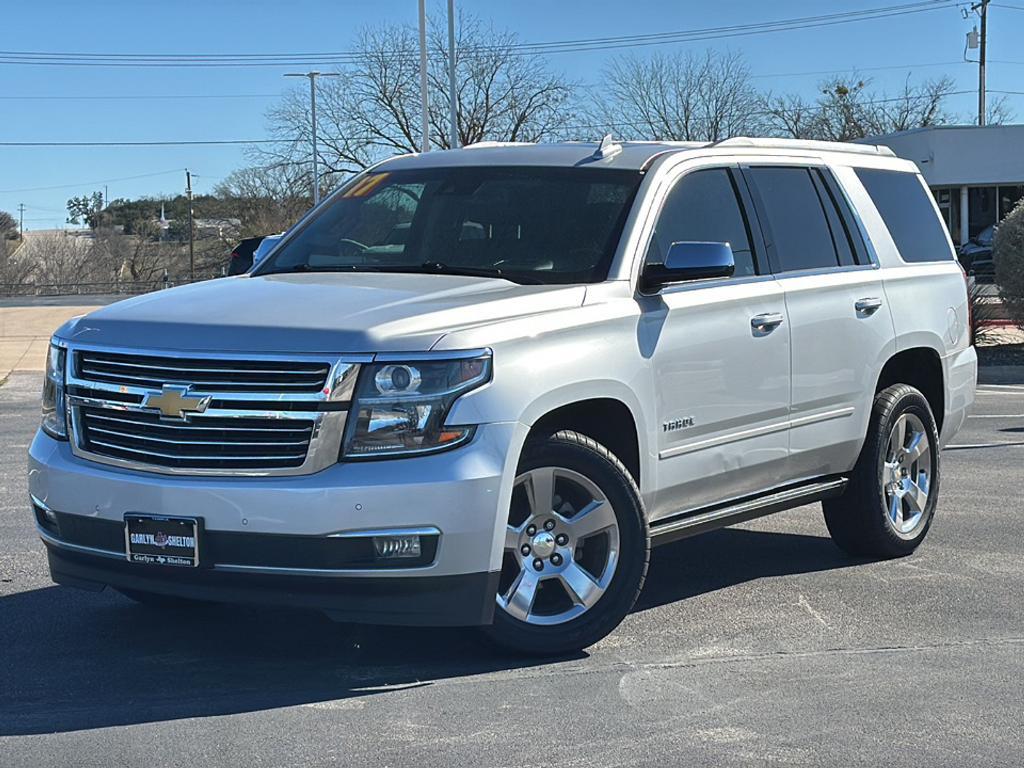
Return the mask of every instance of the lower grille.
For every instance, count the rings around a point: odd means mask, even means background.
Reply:
[[[81,448],[100,456],[177,469],[255,470],[300,467],[305,461],[316,423],[313,418],[235,418],[195,416],[188,421],[167,421],[154,414],[105,408],[80,407]]]

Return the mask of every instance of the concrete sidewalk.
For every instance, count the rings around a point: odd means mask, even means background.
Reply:
[[[48,343],[53,332],[70,318],[87,313],[123,297],[68,297],[63,301],[43,298],[5,299],[0,305],[0,382],[14,372],[43,372]]]

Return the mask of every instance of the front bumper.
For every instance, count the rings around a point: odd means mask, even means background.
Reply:
[[[94,591],[109,587],[215,602],[280,606],[320,610],[335,620],[361,623],[436,626],[464,626],[489,624],[492,620],[499,573],[486,572],[444,576],[422,576],[414,578],[352,577],[326,577],[223,572],[215,569],[171,569],[135,565],[125,560],[75,552],[47,542],[49,565],[52,579],[59,584]]]
[[[175,477],[100,465],[74,456],[68,444],[38,433],[29,450],[29,489],[32,496],[67,522],[57,530],[38,526],[48,549],[54,581],[94,589],[109,586],[213,601],[289,605],[321,609],[337,619],[381,623],[450,625],[490,623],[510,495],[516,459],[525,428],[517,424],[488,424],[479,428],[471,444],[446,453],[412,459],[338,464],[315,474],[291,477]],[[147,567],[127,562],[119,535],[126,513],[198,517],[211,548],[198,569]],[[364,557],[336,556],[338,543],[361,533],[400,529],[435,529],[438,534],[431,559],[406,568],[401,562],[373,564]]]

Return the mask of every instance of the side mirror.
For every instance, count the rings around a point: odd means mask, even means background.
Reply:
[[[644,267],[641,276],[641,289],[649,294],[668,284],[687,281],[733,276],[735,263],[731,247],[728,243],[718,242],[684,241],[671,243],[664,264],[649,264]]]

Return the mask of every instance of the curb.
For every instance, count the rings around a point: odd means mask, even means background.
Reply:
[[[980,366],[978,370],[978,384],[1024,384],[1024,365],[988,365],[986,366]]]

